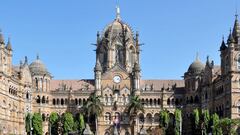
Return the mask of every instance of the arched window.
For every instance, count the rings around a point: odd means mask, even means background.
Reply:
[[[39,86],[38,85],[38,79],[36,77],[35,80],[36,89],[37,91]]]
[[[38,103],[42,102],[39,100],[41,100],[39,95],[38,94],[36,102]]]
[[[149,112],[146,116],[146,122],[147,124],[151,124],[152,122],[152,116]]]
[[[105,115],[105,120],[107,124],[110,124],[111,120],[111,114],[108,112],[106,112]]]
[[[161,104],[161,100],[159,98],[158,101],[157,105],[159,106]]]
[[[167,105],[170,105],[170,99],[168,97],[167,101]]]
[[[237,69],[240,70],[240,54],[238,55],[237,64]]]
[[[57,100],[53,99],[53,105],[56,105],[56,101]]]
[[[30,98],[29,93],[28,91],[26,94],[26,99],[29,99]]]
[[[43,104],[46,103],[45,96],[42,97],[42,102]]]
[[[159,123],[160,119],[159,113],[156,113],[154,116],[154,123]]]
[[[64,105],[64,99],[61,99],[61,105]]]
[[[139,123],[142,124],[144,123],[144,117],[143,113],[140,113],[139,116]]]
[[[154,106],[157,106],[157,101],[158,100],[154,99]]]
[[[151,98],[150,101],[150,106],[153,106],[153,102]]]
[[[79,100],[75,99],[75,105],[78,105],[78,101]]]
[[[59,99],[57,99],[57,105],[59,105],[60,101],[59,103]]]

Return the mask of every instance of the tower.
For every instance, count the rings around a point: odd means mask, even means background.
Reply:
[[[113,22],[108,25],[101,34],[98,31],[97,36],[97,40],[96,47],[97,45],[96,54],[96,62],[94,70],[95,74],[95,89],[100,90],[109,87],[113,89],[118,89],[118,90],[122,89],[126,87],[130,90],[135,89],[139,89],[140,85],[140,73],[139,52],[139,36],[138,31],[135,36],[130,26],[122,21],[120,14],[120,9],[117,5],[116,12],[116,17]]]
[[[234,26],[232,32],[231,29],[228,37],[227,44],[227,46],[224,41],[224,38],[220,47],[221,67],[222,76],[224,85],[223,88],[226,94],[225,96],[226,102],[225,107],[227,108],[223,115],[227,117],[234,118],[239,118],[239,117],[238,113],[240,109],[239,104],[240,106],[240,100],[238,99],[239,95],[238,93],[240,86],[240,73],[239,75],[240,67],[240,29],[238,19],[238,15],[235,15],[235,17]]]
[[[5,45],[3,34],[2,34],[0,30],[0,72],[1,72],[8,76],[11,76],[12,68],[12,46],[10,41],[10,37],[8,40],[7,45]]]
[[[104,133],[111,133],[111,131],[108,131],[109,127],[113,124],[111,121],[117,122],[121,118],[123,122],[125,118],[127,119],[128,114],[125,113],[125,109],[130,99],[133,94],[140,95],[140,87],[141,71],[139,59],[140,52],[139,43],[139,36],[138,31],[135,35],[128,23],[123,22],[120,15],[120,9],[117,5],[116,12],[116,16],[113,22],[112,22],[105,28],[101,34],[99,32],[97,33],[96,54],[96,61],[94,69],[95,91],[97,95],[102,97],[102,101],[104,105],[104,113],[103,111],[104,118],[99,118],[101,122],[101,119],[105,119],[105,123],[99,123],[99,132]],[[126,123],[120,126],[122,127],[121,132],[129,133],[130,130]],[[116,129],[116,131],[120,131],[120,129]],[[129,121],[126,122],[129,123]]]

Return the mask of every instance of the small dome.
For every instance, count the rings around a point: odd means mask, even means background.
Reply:
[[[49,71],[48,73],[47,69],[44,64],[39,58],[39,56],[37,56],[37,59],[29,65],[29,68],[32,73],[37,74],[49,74]]]
[[[188,71],[188,72],[193,73],[199,73],[204,70],[205,67],[203,63],[198,59],[197,59],[189,66]]]

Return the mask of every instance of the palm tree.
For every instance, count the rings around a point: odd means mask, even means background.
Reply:
[[[96,135],[98,134],[98,130],[97,126],[98,122],[97,123],[98,115],[99,117],[102,113],[103,111],[103,105],[100,99],[100,96],[97,96],[96,93],[97,92],[93,92],[89,97],[89,98],[84,106],[84,109],[88,117],[88,122],[89,124],[89,120],[90,116],[94,116],[95,118],[96,134]]]
[[[130,100],[129,104],[127,106],[127,111],[130,116],[130,119],[132,123],[129,125],[133,125],[132,128],[132,135],[134,132],[134,128],[133,128],[135,125],[135,119],[137,115],[138,112],[144,112],[142,113],[146,112],[144,110],[144,106],[143,106],[139,97],[139,96],[134,95],[134,96],[131,97]]]

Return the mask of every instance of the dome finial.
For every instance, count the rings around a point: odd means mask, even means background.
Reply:
[[[120,20],[121,19],[120,14],[120,13],[119,0],[117,0],[116,13],[116,20]]]
[[[197,51],[196,56],[196,61],[197,61],[201,60],[199,58],[199,53]]]

